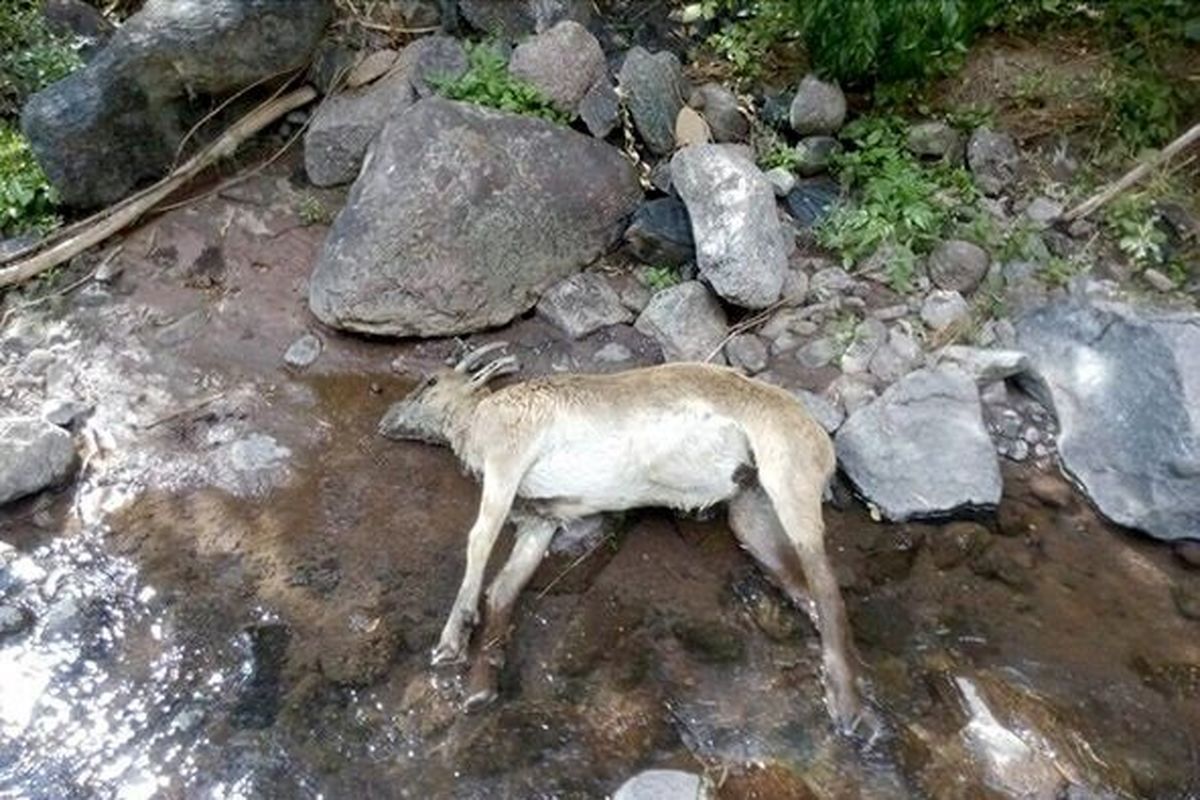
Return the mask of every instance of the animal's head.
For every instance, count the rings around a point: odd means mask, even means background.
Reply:
[[[508,343],[496,342],[481,347],[467,354],[452,368],[446,368],[426,377],[402,400],[392,405],[379,424],[379,432],[388,438],[404,440],[416,440],[436,444],[446,444],[453,421],[458,414],[472,407],[481,394],[487,393],[487,384],[492,378],[515,371],[518,367],[515,356],[506,356],[484,363],[486,356],[506,347]]]

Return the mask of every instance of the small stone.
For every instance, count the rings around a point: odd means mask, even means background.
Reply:
[[[386,74],[394,65],[399,55],[397,51],[389,49],[383,49],[372,52],[359,61],[346,79],[346,87],[352,89],[371,83]],[[288,122],[295,124],[302,124],[307,120],[301,119],[296,123],[289,114]]]
[[[777,197],[784,197],[795,188],[797,181],[796,176],[784,167],[775,167],[763,174],[771,184]]]
[[[1061,479],[1045,473],[1037,475],[1031,479],[1029,486],[1031,494],[1048,507],[1060,509],[1068,508],[1073,504],[1074,492],[1070,485]]]
[[[967,150],[967,161],[976,183],[984,194],[993,196],[1001,194],[1014,183],[1020,158],[1020,154],[1012,137],[1005,133],[993,131],[985,127],[980,127],[972,134]]]
[[[984,550],[991,541],[991,535],[987,528],[978,523],[966,521],[952,523],[943,528],[928,535],[926,540],[934,563],[941,570],[953,569]]]
[[[876,352],[887,339],[888,333],[886,326],[878,320],[871,318],[862,321],[856,326],[852,340],[843,353],[840,362],[841,370],[846,373],[857,373],[866,372],[871,361]]]
[[[304,369],[312,365],[321,354],[323,347],[321,339],[313,333],[306,333],[294,341],[287,349],[283,358],[285,364],[296,369]]]
[[[1077,239],[1084,240],[1091,238],[1097,231],[1097,226],[1095,222],[1087,219],[1076,219],[1070,223],[1067,230],[1069,235]]]
[[[552,287],[545,293],[537,305],[537,312],[573,339],[578,339],[602,328],[632,321],[633,315],[621,302],[620,298],[603,275],[593,272],[586,272],[570,276]]]
[[[1004,455],[1014,461],[1020,463],[1026,461],[1030,454],[1030,447],[1024,440],[1017,440],[1007,447]]]
[[[513,76],[532,85],[559,110],[574,115],[585,96],[596,83],[606,77],[607,68],[603,51],[596,37],[577,21],[567,19],[559,22],[548,29],[524,41],[513,50],[508,69]]]
[[[828,365],[837,357],[839,348],[832,338],[824,337],[806,344],[797,351],[796,358],[802,366],[811,369],[817,369]]]
[[[42,419],[31,417],[11,417],[0,419],[0,505],[37,492],[66,480],[74,471],[77,461],[72,437],[60,428]]]
[[[606,138],[620,123],[620,102],[618,94],[606,75],[595,83],[579,103],[578,113],[593,137]]]
[[[839,86],[821,80],[813,75],[808,75],[801,82],[790,106],[790,123],[794,131],[802,136],[815,135],[832,135],[840,129],[845,119],[847,108],[846,98]]]
[[[996,580],[1018,591],[1027,590],[1032,585],[1033,556],[1021,542],[1007,542],[997,541],[974,558],[970,563],[971,570],[982,577]]]
[[[1167,275],[1152,267],[1144,270],[1142,276],[1156,291],[1163,292],[1173,292],[1176,288],[1175,283]]]
[[[710,143],[713,139],[711,131],[703,116],[690,107],[685,106],[679,111],[675,124],[675,138],[677,147],[685,147]]]
[[[1025,217],[1036,227],[1041,230],[1048,228],[1062,216],[1064,209],[1061,204],[1047,197],[1041,196],[1034,199],[1025,210]]]
[[[934,290],[926,299],[922,305],[920,315],[927,326],[936,331],[941,331],[968,318],[970,314],[970,308],[960,293],[956,291]]]
[[[16,635],[28,629],[32,623],[32,617],[23,609],[17,606],[9,604],[0,604],[0,637],[7,637]]]
[[[94,409],[94,404],[79,400],[58,398],[47,401],[42,410],[43,418],[60,428],[71,429]]]
[[[803,303],[808,293],[809,283],[808,275],[801,269],[789,264],[784,280],[783,288],[781,294],[783,301],[790,306],[795,306]]]
[[[689,101],[689,105],[702,112],[711,129],[714,140],[718,142],[742,142],[748,138],[750,130],[749,122],[741,110],[736,95],[722,85],[715,83],[707,83],[694,90]]]
[[[810,290],[819,297],[824,298],[851,290],[856,285],[854,280],[842,267],[830,267],[818,271],[810,278]]]
[[[696,281],[686,281],[655,294],[635,323],[637,330],[658,341],[666,361],[703,361],[716,351],[714,359],[715,363],[726,363],[719,347],[726,334],[728,325],[724,310],[704,285]]]
[[[961,159],[962,139],[957,130],[947,123],[939,121],[930,121],[913,125],[909,130],[906,139],[906,147],[917,156],[947,159],[958,153]]]
[[[707,800],[712,797],[711,787],[707,781],[698,775],[677,770],[648,770],[632,777],[619,787],[613,796],[613,800]]]
[[[841,375],[833,381],[825,391],[825,395],[842,407],[848,416],[871,404],[878,396],[872,376],[859,374],[857,375]]]
[[[759,336],[753,334],[746,333],[733,336],[725,346],[725,354],[731,366],[745,370],[748,374],[755,374],[766,369],[769,355],[767,346]]]
[[[899,304],[871,310],[870,315],[874,318],[884,322],[891,322],[905,317],[910,312],[906,304]]]
[[[811,136],[800,141],[795,147],[796,166],[799,173],[805,177],[811,177],[827,171],[836,155],[841,152],[842,146],[838,140],[830,136]]]
[[[594,359],[600,363],[623,363],[632,360],[633,354],[629,348],[617,342],[611,342],[598,349],[594,355]]]
[[[1029,362],[1027,355],[1019,351],[979,348],[962,345],[949,345],[937,353],[939,363],[953,364],[972,376],[978,384],[983,385],[1014,377],[1028,370]]]
[[[973,243],[961,240],[949,240],[939,244],[930,255],[928,261],[929,277],[938,288],[968,294],[977,288],[987,273],[990,263],[990,257],[986,251]]]

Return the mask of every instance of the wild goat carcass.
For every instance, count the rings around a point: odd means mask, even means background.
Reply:
[[[694,511],[728,501],[730,525],[740,542],[792,601],[811,615],[821,635],[827,704],[838,728],[846,733],[875,720],[861,702],[855,678],[855,659],[841,595],[825,549],[821,499],[835,466],[834,449],[826,433],[790,393],[718,366],[683,362],[604,375],[565,374],[525,381],[491,392],[488,380],[517,369],[514,357],[486,358],[505,345],[498,343],[471,352],[456,366],[429,376],[386,414],[380,430],[389,437],[449,445],[470,471],[482,478],[482,495],[477,518],[469,533],[465,575],[432,659],[435,666],[465,662],[471,628],[476,623],[486,564],[506,519],[515,522],[516,537],[511,556],[489,587],[480,648],[468,681],[468,710],[493,700],[515,600],[541,561],[556,530],[563,522],[591,514],[652,506]]]

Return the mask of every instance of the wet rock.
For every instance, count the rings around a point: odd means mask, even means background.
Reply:
[[[298,369],[304,369],[315,363],[321,353],[323,346],[322,340],[313,333],[306,333],[291,343],[284,354],[283,359],[288,366]]]
[[[917,156],[945,159],[949,159],[957,155],[961,158],[962,138],[955,128],[947,123],[939,121],[930,121],[911,125],[906,136],[906,148]]]
[[[547,30],[519,44],[514,50],[508,66],[509,72],[515,77],[526,81],[535,87],[559,110],[574,115],[586,94],[598,81],[605,80],[607,68],[604,54],[597,39],[583,26],[572,20],[563,20]]]
[[[634,171],[617,150],[597,140],[542,120],[430,97],[384,126],[344,207],[333,224],[310,281],[309,305],[319,319],[334,327],[374,334],[433,336],[462,333],[501,325],[532,306],[545,289],[593,260],[617,238],[641,196]]]
[[[585,25],[591,19],[591,5],[585,0],[457,0],[458,11],[467,22],[477,30],[495,38],[513,41],[546,29],[565,19],[570,19]]]
[[[33,618],[26,610],[18,606],[5,603],[0,605],[0,640],[22,633],[32,625]]]
[[[831,435],[837,431],[845,419],[845,412],[843,408],[838,402],[806,390],[800,389],[792,392],[798,398],[812,417]]]
[[[970,314],[970,307],[959,292],[946,290],[935,290],[928,295],[922,304],[920,314],[923,321],[928,327],[935,331],[941,331],[967,319]]]
[[[675,125],[675,135],[676,143],[679,148],[685,148],[695,145],[707,144],[713,142],[711,130],[702,115],[693,109],[686,106],[680,109]]]
[[[974,291],[986,276],[990,263],[989,255],[984,249],[970,242],[959,240],[949,240],[939,244],[930,255],[928,261],[928,268],[930,279],[938,288],[968,294]]]
[[[751,374],[757,373],[766,369],[769,357],[768,348],[761,338],[753,334],[746,333],[734,336],[725,346],[725,354],[731,366],[741,369]]]
[[[1017,167],[1020,160],[1020,155],[1014,140],[1009,134],[982,127],[975,130],[968,143],[967,152],[967,161],[976,184],[984,194],[992,196],[999,195],[1011,186],[1015,180]]]
[[[32,417],[0,417],[0,505],[63,482],[71,476],[76,466],[76,455],[71,435],[48,421]]]
[[[802,136],[819,135],[832,135],[840,129],[845,119],[847,108],[846,99],[841,89],[836,84],[825,82],[812,75],[808,75],[801,82],[790,106],[790,123],[793,130]]]
[[[1018,538],[1029,536],[1038,530],[1039,521],[1044,516],[1037,507],[1025,499],[1016,498],[1006,499],[996,511],[997,531],[1002,536]]]
[[[433,93],[428,80],[434,76],[444,79],[453,79],[465,72],[468,67],[466,52],[456,40],[441,35],[421,38],[408,46],[396,59],[389,74],[381,80],[364,87],[330,96],[319,106],[305,135],[305,168],[310,181],[318,186],[331,186],[353,181],[358,175],[368,147],[388,120],[404,111],[420,97]]]
[[[803,177],[813,177],[828,170],[834,158],[843,149],[840,143],[836,138],[829,136],[811,136],[803,139],[795,146],[796,169]]]
[[[728,324],[724,310],[703,284],[696,281],[686,281],[655,294],[635,323],[637,330],[654,339],[662,347],[664,358],[669,361],[702,361],[718,349],[727,331]],[[724,356],[718,352],[715,363],[724,363]]]
[[[804,227],[811,228],[827,217],[837,203],[842,191],[838,183],[827,177],[821,177],[796,182],[797,186],[785,196],[785,206],[789,214]]]
[[[950,523],[943,528],[932,531],[927,537],[928,548],[935,565],[940,569],[945,570],[953,569],[983,551],[991,541],[990,532],[982,524],[966,521]]]
[[[696,244],[697,262],[701,274],[724,300],[746,308],[764,308],[779,298],[787,266],[786,241],[776,213],[774,193],[753,162],[724,145],[699,145],[680,150],[672,159],[672,175],[675,186],[688,211]]]
[[[573,339],[578,339],[604,327],[633,321],[633,315],[621,302],[620,298],[603,275],[587,272],[568,277],[549,289],[537,305],[538,312]]]
[[[1032,572],[1035,565],[1033,555],[1025,545],[1015,540],[998,540],[970,560],[970,569],[979,576],[996,580],[1016,590],[1028,590],[1032,584]]]
[[[857,489],[889,519],[899,521],[948,513],[959,509],[995,506],[1000,500],[1001,480],[996,456],[984,425],[978,394],[972,378],[954,367],[917,370],[889,388],[875,401],[850,415],[837,434],[836,445],[840,464]]]
[[[95,407],[93,403],[74,399],[57,398],[47,401],[42,410],[43,417],[49,422],[61,428],[70,430],[91,413]]]
[[[672,196],[648,201],[639,207],[625,233],[631,251],[640,261],[653,266],[677,266],[695,259],[695,246],[690,218],[685,204]]]
[[[804,637],[807,631],[801,615],[797,613],[797,609],[772,586],[766,580],[760,571],[752,568],[747,570],[732,585],[733,593],[759,629],[771,640],[779,642],[795,641]]]
[[[978,384],[983,385],[1015,377],[1029,369],[1029,360],[1025,354],[1018,351],[980,348],[962,345],[951,345],[941,349],[937,355],[939,363],[953,364],[974,378]]]
[[[714,620],[682,620],[673,624],[671,629],[674,636],[691,656],[704,663],[717,664],[737,663],[745,659],[746,650],[742,635],[737,629]]]
[[[299,67],[308,60],[331,14],[329,0],[205,0],[150,3],[124,23],[88,65],[32,96],[24,108],[21,126],[46,174],[66,205],[84,207],[103,205],[119,199],[143,180],[159,177],[174,160],[179,145],[192,120],[186,115],[186,99],[195,95],[217,96]]]
[[[624,92],[631,116],[639,134],[649,150],[658,155],[669,155],[675,147],[675,122],[683,105],[684,89],[681,64],[675,54],[665,51],[652,54],[640,47],[634,47],[628,53],[619,74],[619,82]]]
[[[865,565],[867,576],[871,583],[878,585],[905,579],[911,571],[924,537],[919,531],[905,526],[880,526],[877,531],[866,552]]]
[[[282,673],[286,658],[286,652],[291,636],[287,628],[279,624],[252,625],[244,635],[248,641],[248,673],[238,688],[231,715],[231,723],[238,728],[260,729],[268,727],[274,722],[280,706]]]
[[[783,167],[776,167],[764,173],[764,176],[771,185],[777,197],[784,197],[795,188],[797,181],[795,176],[787,169]]]
[[[578,113],[590,133],[597,138],[605,138],[619,125],[620,99],[606,75],[592,85],[579,103]]]
[[[1063,467],[1081,486],[1106,517],[1161,539],[1200,538],[1200,421],[1194,410],[1200,407],[1200,315],[1139,309],[1120,303],[1079,297],[1047,305],[1024,316],[1017,323],[1019,347],[1029,355],[1032,375],[1028,386],[1054,410],[1060,430],[1058,444]]]
[[[648,770],[629,779],[619,787],[613,796],[613,800],[707,800],[713,796],[708,783],[702,776],[676,770]]]
[[[689,105],[702,113],[709,125],[715,142],[741,142],[748,138],[750,130],[749,122],[741,111],[737,97],[722,85],[715,83],[706,83],[696,89],[689,98]]]

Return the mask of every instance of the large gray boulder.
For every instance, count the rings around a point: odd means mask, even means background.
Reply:
[[[315,113],[304,138],[305,169],[309,179],[315,185],[325,187],[351,182],[357,176],[368,147],[386,121],[433,91],[430,81],[449,80],[459,77],[468,69],[467,55],[461,44],[447,36],[429,36],[418,40],[407,46],[384,76],[372,83],[327,97]]]
[[[76,454],[70,434],[50,422],[32,417],[10,417],[0,419],[0,505],[60,483],[71,475],[76,465]]]
[[[861,494],[876,506],[886,518],[896,521],[945,515],[957,510],[995,506],[1000,500],[1002,485],[997,456],[985,427],[976,383],[970,376],[953,366],[914,371],[886,390],[878,399],[853,413],[837,432],[836,449],[841,467]]]
[[[160,176],[172,162],[189,124],[203,109],[189,108],[187,100],[194,96],[218,96],[299,67],[307,61],[329,19],[332,5],[328,0],[151,0],[126,22],[87,66],[31,97],[22,113],[22,128],[46,174],[66,205],[85,207],[103,205],[119,199],[144,180]]]
[[[1075,298],[1040,307],[1017,320],[1018,346],[1031,357],[1032,387],[1052,407],[1060,427],[1058,445],[1063,469],[1079,483],[1103,514],[1116,522],[1163,539],[1200,539],[1200,314],[1157,311],[1096,299]]]
[[[374,334],[437,336],[459,334],[501,325],[530,308],[547,288],[595,259],[617,240],[642,197],[634,169],[618,150],[600,141],[546,121],[434,97],[420,101],[386,123],[372,147],[344,207],[333,224],[310,281],[309,306],[320,320],[335,327]]]
[[[672,180],[680,197],[687,207],[695,240],[698,269],[719,295],[730,302],[746,308],[765,308],[779,298],[787,269],[788,254],[783,229],[778,219],[773,188],[753,162],[735,147],[724,145],[697,145],[680,150],[671,161]]]
[[[627,54],[619,74],[619,83],[625,95],[632,120],[648,149],[655,154],[664,155],[671,153],[675,146],[675,122],[684,104],[684,83],[680,61],[672,52],[664,51],[652,54],[640,47],[634,47]]]
[[[508,64],[510,74],[533,85],[559,110],[574,115],[591,88],[599,82],[607,80],[607,68],[604,54],[598,41],[585,27],[572,20],[564,20],[543,33],[529,39],[516,47]]]

